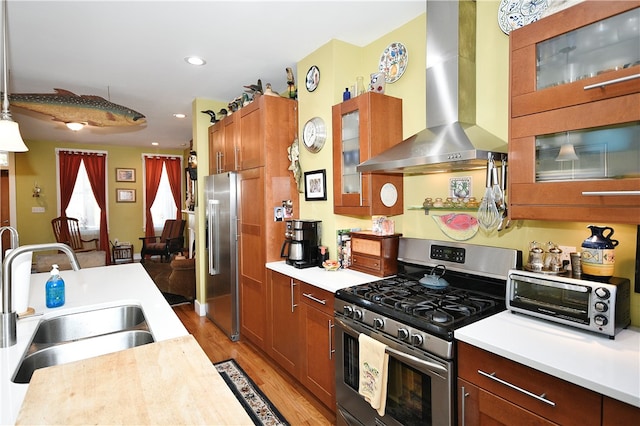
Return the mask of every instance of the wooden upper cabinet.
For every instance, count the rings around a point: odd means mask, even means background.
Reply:
[[[332,107],[333,133],[333,174],[334,214],[361,216],[382,215],[395,215],[403,213],[403,174],[360,173],[355,170],[357,165],[402,141],[402,100],[389,96],[368,92]]]
[[[640,92],[640,38],[638,26],[640,0],[624,1],[586,1],[576,6],[551,15],[535,23],[510,33],[511,67],[511,116],[516,117]]]
[[[289,137],[290,129],[295,125],[294,114],[297,114],[294,100],[282,97],[264,96],[259,97],[247,106],[233,114],[240,114],[240,127],[241,141],[238,158],[240,171],[263,166],[272,158],[276,156],[286,156],[286,152],[274,151],[270,149],[270,141],[280,140],[284,137]],[[292,137],[290,143],[294,142]]]
[[[209,156],[210,174],[217,174],[237,170],[236,163],[236,151],[238,142],[237,138],[238,132],[236,131],[237,125],[237,114],[226,117],[209,127]]]
[[[585,1],[512,32],[510,36],[510,74],[509,213],[512,219],[627,223],[640,224],[640,169],[640,37],[636,26],[640,18],[640,0],[604,2]]]

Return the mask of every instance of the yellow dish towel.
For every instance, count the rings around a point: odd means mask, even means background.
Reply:
[[[372,407],[377,410],[379,416],[384,416],[386,404],[387,386],[387,373],[389,356],[386,352],[386,345],[364,334],[359,334],[359,392]]]

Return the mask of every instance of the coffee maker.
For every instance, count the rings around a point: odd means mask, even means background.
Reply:
[[[297,268],[305,268],[317,266],[320,262],[319,247],[321,243],[321,221],[315,220],[303,220],[293,219],[285,221],[285,240],[281,249],[281,257],[286,259],[286,263]]]

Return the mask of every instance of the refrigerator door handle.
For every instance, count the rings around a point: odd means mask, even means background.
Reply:
[[[209,224],[208,228],[209,254],[209,275],[215,275],[219,274],[220,252],[220,244],[219,237],[220,239],[219,224],[219,210],[220,204],[218,200],[209,200],[208,211],[208,220]]]

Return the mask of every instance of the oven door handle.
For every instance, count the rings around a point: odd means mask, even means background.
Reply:
[[[447,368],[435,363],[423,360],[410,354],[407,354],[387,346],[386,348],[386,352],[393,355],[408,364],[420,369],[426,368],[432,371],[445,374],[447,373]],[[352,334],[359,335],[359,332],[339,318],[335,317],[336,324]]]

